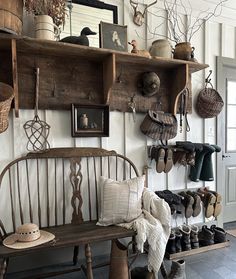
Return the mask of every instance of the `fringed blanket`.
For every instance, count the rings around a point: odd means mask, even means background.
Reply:
[[[144,243],[147,241],[149,245],[148,258],[148,267],[149,271],[153,270],[156,274],[160,267],[164,257],[166,245],[170,234],[171,226],[171,215],[169,206],[164,200],[159,198],[156,194],[149,189],[145,188],[143,192],[143,213],[138,218],[133,221],[129,223],[123,223],[118,225],[126,228],[135,230],[137,233],[136,239],[137,243],[137,247],[140,252],[143,252],[144,247]]]

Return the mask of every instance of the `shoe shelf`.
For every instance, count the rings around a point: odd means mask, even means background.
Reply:
[[[177,253],[172,254],[166,253],[165,257],[170,260],[173,260],[182,258],[193,255],[206,252],[213,250],[224,248],[229,246],[230,244],[228,240],[225,242],[219,243],[211,245],[201,247],[196,249],[192,249],[188,251],[184,251]]]

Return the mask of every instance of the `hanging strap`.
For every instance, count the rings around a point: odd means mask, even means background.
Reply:
[[[189,89],[186,87],[182,92],[180,96],[180,104],[179,108],[180,116],[180,132],[182,132],[183,121],[183,117],[184,117],[186,124],[186,132],[189,132],[190,130],[190,128],[187,116],[188,112],[187,111],[188,98],[190,94],[189,93]]]

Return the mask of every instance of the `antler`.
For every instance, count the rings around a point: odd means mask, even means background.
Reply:
[[[130,0],[130,4],[133,8],[135,13],[136,13],[138,5],[138,2],[133,2],[135,1]]]
[[[157,3],[157,0],[154,1],[154,2],[146,6],[143,13],[143,17],[145,14],[147,9],[151,6]]]

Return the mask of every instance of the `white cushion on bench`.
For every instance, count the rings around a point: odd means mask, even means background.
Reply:
[[[101,177],[99,182],[100,184],[101,197],[100,210],[100,217],[96,225],[107,226],[127,222],[129,222],[137,218],[142,212],[142,195],[144,184],[145,177],[143,176],[123,181],[117,181],[103,177]]]

